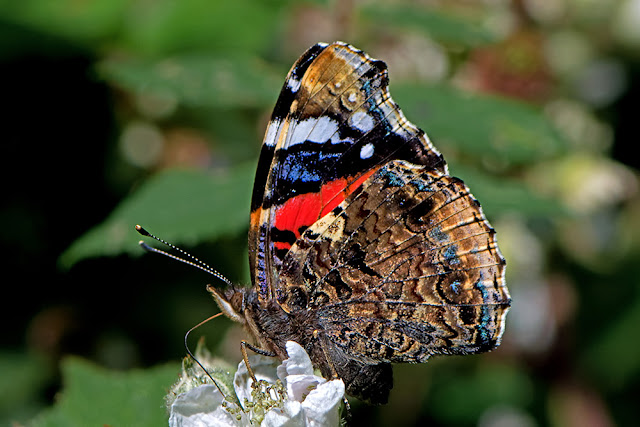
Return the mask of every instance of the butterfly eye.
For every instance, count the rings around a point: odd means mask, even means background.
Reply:
[[[244,293],[240,292],[235,292],[229,301],[232,307],[236,312],[241,313],[244,311],[245,307],[244,297]]]

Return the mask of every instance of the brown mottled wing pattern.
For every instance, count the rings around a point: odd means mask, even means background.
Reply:
[[[504,260],[497,247],[494,232],[486,220],[478,203],[461,180],[402,160],[396,160],[386,164],[364,183],[361,191],[348,197],[342,204],[306,230],[284,259],[280,282],[283,297],[279,303],[288,312],[311,309],[316,310],[320,332],[345,353],[363,362],[423,362],[432,354],[461,354],[487,351],[499,344],[510,299],[504,280]]]

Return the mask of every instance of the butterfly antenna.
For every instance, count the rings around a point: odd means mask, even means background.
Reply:
[[[144,241],[139,241],[139,245],[146,251],[160,254],[194,267],[206,272],[212,275],[227,284],[233,289],[235,289],[233,283],[219,272],[189,253],[170,243],[150,233],[140,225],[136,225],[135,228],[137,232],[144,236],[149,237],[163,244],[185,256],[187,259],[177,256],[165,251],[147,245]]]

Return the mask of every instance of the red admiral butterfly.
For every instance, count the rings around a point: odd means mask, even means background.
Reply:
[[[447,164],[423,132],[407,120],[388,92],[387,66],[346,43],[315,44],[299,58],[288,74],[264,138],[252,197],[249,242],[249,256],[253,288],[219,290],[209,288],[223,312],[246,327],[264,353],[286,359],[285,343],[290,339],[302,345],[325,377],[343,379],[347,393],[372,403],[386,403],[393,382],[391,363],[421,363],[436,354],[468,354],[489,351],[500,343],[510,299],[504,280],[505,262],[496,244],[495,233],[485,218],[480,205],[461,180],[448,175]]]

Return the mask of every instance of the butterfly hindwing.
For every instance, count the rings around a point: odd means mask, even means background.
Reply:
[[[364,183],[360,192],[349,196],[340,206],[307,229],[286,256],[282,267],[278,301],[285,311],[317,310],[317,319],[329,341],[347,353],[370,359],[372,363],[387,362],[424,362],[431,354],[460,354],[487,351],[498,345],[504,326],[504,319],[510,302],[504,281],[504,261],[497,247],[494,231],[487,222],[478,203],[461,180],[403,161],[393,161],[382,167]]]

